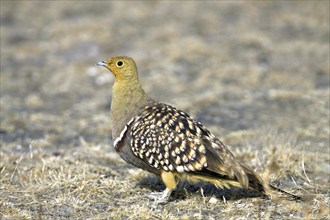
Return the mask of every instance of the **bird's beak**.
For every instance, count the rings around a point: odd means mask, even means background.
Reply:
[[[101,61],[96,64],[99,66],[106,66],[106,63],[103,61]]]

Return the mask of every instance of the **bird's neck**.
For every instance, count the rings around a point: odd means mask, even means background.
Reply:
[[[114,138],[118,137],[125,125],[127,123],[140,111],[142,107],[146,105],[151,100],[144,91],[141,85],[138,80],[124,80],[118,81],[116,80],[113,86],[112,91],[112,98],[110,115],[113,129],[112,132],[113,139]]]

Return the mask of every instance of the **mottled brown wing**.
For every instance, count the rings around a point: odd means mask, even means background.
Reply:
[[[201,124],[185,113],[169,105],[162,103],[156,103],[155,105],[146,107],[140,115],[136,117],[132,125],[130,133],[131,137],[131,147],[134,154],[141,159],[145,161],[151,166],[157,169],[163,169],[166,171],[175,171],[180,173],[187,172],[195,172],[201,175],[206,175],[228,179],[237,179],[243,185],[248,186],[248,180],[243,170],[229,150],[217,139]]]

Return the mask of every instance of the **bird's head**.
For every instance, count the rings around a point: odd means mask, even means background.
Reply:
[[[97,63],[97,65],[106,67],[108,69],[112,72],[115,77],[116,81],[130,80],[134,79],[138,79],[137,72],[137,68],[135,63],[133,59],[129,57],[123,56],[119,56],[115,57],[112,57],[104,61],[101,61]]]

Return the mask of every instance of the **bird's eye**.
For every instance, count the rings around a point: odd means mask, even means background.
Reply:
[[[116,64],[117,67],[120,67],[124,65],[123,61],[118,61]]]

